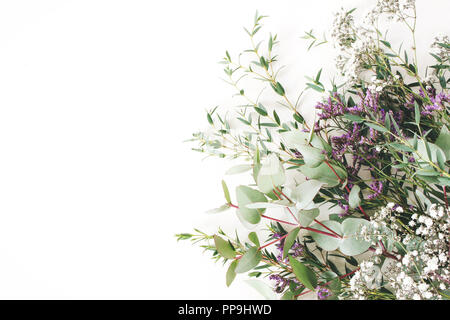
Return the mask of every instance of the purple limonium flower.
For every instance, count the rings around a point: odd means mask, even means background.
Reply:
[[[343,205],[341,201],[338,201],[338,203],[339,207],[343,209],[345,211],[341,213],[339,213],[339,217],[343,217],[349,215],[350,213],[349,214],[349,209],[350,209],[348,205]]]
[[[318,289],[317,294],[319,300],[324,300],[331,296],[332,294],[332,293],[329,289],[325,287],[319,287],[315,289]]]
[[[329,97],[326,102],[321,102],[316,105],[316,109],[320,110],[321,111],[318,115],[319,119],[324,120],[339,116],[344,114],[346,108],[344,104],[340,99],[339,95],[337,93],[333,93],[333,97]]]
[[[283,292],[285,288],[289,283],[290,281],[287,279],[283,277],[278,274],[273,274],[269,276],[270,281],[271,280],[274,280],[275,282],[275,286],[274,291],[278,293],[279,293]]]
[[[294,257],[298,257],[302,255],[303,254],[304,246],[299,243],[296,241],[293,245],[290,250],[291,250],[291,256]]]
[[[269,279],[275,281],[275,286],[274,291],[278,293],[279,293],[283,292],[285,288],[293,282],[293,283],[297,284],[297,287],[302,284],[296,279],[295,278],[291,279],[286,278],[278,274],[271,274],[269,277]]]
[[[442,110],[444,106],[444,103],[446,103],[450,102],[450,95],[448,95],[443,92],[440,93],[436,95],[436,91],[434,88],[430,87],[427,90],[428,98],[430,99],[431,103],[431,104],[424,105],[422,112],[421,110],[421,115],[426,116],[430,115],[435,111]],[[419,90],[419,94],[423,97],[425,98],[425,94],[421,88]]]
[[[287,257],[284,260],[283,257],[284,243],[284,239],[278,243],[275,244],[275,246],[278,250],[278,253],[276,257],[279,262],[287,264],[289,261]],[[304,247],[299,242],[295,241],[290,250],[290,255],[294,257],[298,257],[302,255]],[[275,233],[273,237],[278,240],[282,235]]]
[[[380,181],[374,181],[374,182],[370,184],[370,189],[375,192],[374,193],[367,196],[368,199],[373,199],[379,196],[381,193],[383,189],[383,183]]]

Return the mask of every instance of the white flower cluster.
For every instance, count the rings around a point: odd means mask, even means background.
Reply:
[[[376,5],[370,14],[375,18],[382,14],[386,14],[389,19],[395,18],[400,21],[401,20],[411,16],[410,10],[411,11],[415,10],[415,0],[378,0]]]
[[[335,60],[337,69],[344,77],[343,79],[347,86],[350,86],[356,82],[361,74],[364,70],[364,65],[370,64],[369,56],[376,54],[377,47],[377,36],[376,25],[379,17],[384,14],[391,18],[396,17],[400,20],[410,17],[409,11],[415,10],[415,0],[378,0],[376,6],[371,9],[361,22],[356,23],[352,13],[343,9],[335,14],[331,31],[331,37],[335,46],[338,50]],[[381,86],[376,87],[381,89]]]
[[[447,47],[440,45],[443,44],[449,46],[450,44],[450,40],[448,36],[446,35],[439,35],[434,38],[433,44],[432,42],[431,47],[431,52],[437,56],[444,62],[449,59],[450,53],[450,49]]]
[[[433,281],[441,282],[440,289],[445,291],[450,283],[450,242],[450,218],[444,207],[432,204],[425,215],[418,216],[413,214],[410,226],[417,224],[416,234],[424,239],[421,252],[415,257],[419,262],[423,268],[422,272],[422,276],[426,277]]]
[[[335,13],[333,24],[331,31],[331,35],[334,40],[334,45],[339,48],[350,48],[355,41],[356,37],[354,26],[354,19],[352,15],[341,7],[340,11]]]
[[[371,218],[370,223],[370,227],[366,229],[361,231],[361,236],[367,241],[371,241],[373,245],[377,245],[377,242],[384,240],[395,241],[400,241],[401,239],[396,233],[397,230],[401,230],[402,226],[398,223],[398,219],[397,215],[403,213],[403,208],[392,203],[388,203],[388,205],[382,208],[374,214]]]
[[[379,259],[380,258],[376,257],[369,260],[361,262],[359,270],[355,272],[349,282],[350,286],[349,290],[344,291],[341,298],[347,299],[349,298],[353,300],[363,300],[367,299],[368,293],[370,290],[378,288],[381,284],[382,278],[382,274],[379,266],[377,264]]]
[[[399,75],[394,75],[394,77],[386,81],[386,80],[377,79],[376,75],[372,77],[370,83],[367,88],[373,93],[377,93],[381,92],[384,88],[391,85],[395,83],[395,81],[399,81],[400,77]]]
[[[383,250],[376,250],[374,256],[360,264],[360,269],[355,273],[350,281],[350,287],[341,298],[366,299],[370,289],[383,285],[393,293],[399,300],[410,299],[442,299],[438,291],[450,289],[450,220],[447,209],[432,203],[424,215],[413,214],[409,223],[409,227],[415,229],[415,233],[405,232],[406,228],[398,223],[398,215],[403,213],[403,209],[390,202],[387,206],[375,213],[370,222],[370,227],[362,231],[361,235],[375,246],[378,241],[388,239],[397,242],[397,247],[402,249],[403,256],[394,254],[394,259],[382,257]]]
[[[374,29],[355,25],[354,18],[351,13],[349,13],[343,9],[335,14],[331,35],[338,50],[338,53],[335,59],[337,68],[344,77],[348,86],[356,82],[360,74],[364,70],[363,66],[366,64],[368,54],[372,53],[376,48],[376,41],[375,43],[376,34]]]

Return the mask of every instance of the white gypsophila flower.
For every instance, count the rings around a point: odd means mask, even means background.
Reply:
[[[449,247],[450,227],[448,212],[445,207],[434,204],[430,205],[425,214],[412,213],[410,227],[416,227],[417,236],[407,233],[405,234],[397,223],[398,215],[402,215],[407,212],[401,207],[393,203],[389,203],[372,215],[368,230],[363,230],[365,240],[369,239],[372,245],[376,246],[374,259],[361,262],[359,272],[352,281],[353,285],[341,298],[366,299],[370,294],[370,290],[377,286],[374,280],[373,268],[378,268],[379,258],[384,252],[378,244],[378,240],[392,239],[401,243],[405,252],[402,256],[397,253],[392,253],[399,260],[382,267],[380,274],[386,282],[389,289],[397,299],[442,299],[436,288],[437,287],[441,290],[446,290],[450,281]],[[435,282],[436,286],[430,285],[431,282]]]
[[[411,17],[413,12],[409,12],[415,10],[415,0],[378,0],[376,5],[373,11],[372,15],[376,17],[382,14],[386,14],[389,19],[397,18],[398,22],[399,21],[406,18]]]
[[[348,87],[356,82],[364,69],[363,66],[365,64],[366,56],[376,48],[376,34],[372,25],[368,26],[355,25],[354,17],[351,13],[342,8],[335,15],[331,30],[331,37],[333,40],[334,45],[338,52],[335,59],[336,67],[340,73],[344,76],[344,81]]]
[[[449,59],[450,53],[450,49],[446,46],[450,45],[450,40],[448,36],[446,35],[440,34],[434,38],[434,40],[430,47],[430,51],[437,56],[443,61]]]

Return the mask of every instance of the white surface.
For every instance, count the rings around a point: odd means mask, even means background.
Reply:
[[[212,232],[220,223],[230,230],[237,221],[231,211],[213,218],[202,212],[222,204],[220,182],[228,165],[220,160],[201,160],[201,155],[190,151],[191,145],[181,142],[193,132],[206,126],[204,109],[230,102],[231,89],[219,79],[223,73],[217,62],[227,49],[234,54],[247,47],[247,38],[241,27],[251,25],[255,10],[270,15],[265,30],[278,33],[281,43],[280,60],[289,67],[281,75],[289,93],[301,89],[305,75],[315,74],[322,65],[332,67],[331,54],[325,48],[306,54],[306,43],[299,38],[305,30],[327,28],[334,10],[340,6],[364,5],[368,1],[260,1],[59,1],[0,1],[0,298],[35,298],[210,299],[260,299],[259,295],[238,279],[229,289],[224,284],[225,269],[219,264],[215,265],[201,249],[186,242],[176,243],[174,233],[191,231],[194,226]],[[419,45],[428,45],[436,31],[448,27],[449,0],[420,1]]]

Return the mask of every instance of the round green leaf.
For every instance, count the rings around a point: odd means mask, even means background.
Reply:
[[[225,204],[220,207],[216,208],[206,211],[206,213],[211,214],[219,213],[224,211],[230,208],[231,207],[227,204]]]
[[[264,282],[260,280],[254,279],[248,279],[250,280],[245,280],[246,283],[259,292],[262,296],[268,300],[275,300],[277,299],[276,295],[271,287]]]
[[[258,248],[260,245],[260,243],[257,235],[256,232],[253,232],[249,233],[248,237],[251,242],[253,242]]]
[[[445,155],[445,159],[450,160],[450,133],[447,127],[447,126],[444,125],[441,129],[440,133],[435,143],[444,153]]]
[[[337,249],[341,243],[342,239],[319,233],[311,231],[309,231],[309,235],[311,236],[318,246],[327,251],[332,251]],[[338,222],[330,220],[326,221],[322,221],[321,223],[338,234],[342,236],[342,231],[341,226]],[[329,233],[331,232],[319,224],[316,223],[311,226],[312,228]]]
[[[261,253],[258,249],[257,247],[252,247],[240,258],[236,267],[235,272],[238,273],[243,273],[251,270],[258,265],[262,258],[262,254]]]
[[[250,203],[259,202],[267,202],[267,200],[263,193],[257,190],[251,188],[243,185],[236,188],[236,195],[237,201],[239,208],[238,210],[241,217],[246,221],[252,224],[256,224],[260,222],[261,218],[261,213],[265,211],[265,209],[250,209],[245,206]]]
[[[236,254],[235,250],[234,249],[229,242],[216,235],[213,236],[214,240],[215,246],[217,250],[221,256],[227,259],[231,259],[235,258]]]
[[[246,164],[241,164],[243,165],[238,165],[234,166],[227,170],[225,174],[228,175],[230,175],[242,173],[248,171],[252,169],[252,165]]]
[[[302,209],[308,206],[313,200],[315,196],[316,196],[320,189],[325,183],[317,180],[308,180],[298,185],[292,192],[291,196],[296,202],[296,209]]]
[[[231,203],[231,200],[228,187],[227,186],[225,181],[223,179],[222,181],[222,186],[224,194],[225,200],[226,198],[227,203]]]
[[[286,180],[284,169],[277,156],[272,153],[264,160],[261,168],[258,173],[257,179],[257,183],[258,187],[263,193],[267,193],[271,192],[274,188],[283,184]]]
[[[321,138],[314,134],[312,136],[310,140],[310,133],[302,131],[298,129],[293,130],[281,133],[281,136],[286,147],[290,149],[298,149],[299,146],[311,144],[313,147],[323,150],[326,144]]]
[[[314,179],[319,181],[325,183],[327,187],[332,187],[336,186],[340,184],[340,182],[338,178],[328,165],[327,163],[323,163],[314,169],[310,167],[305,165],[301,166],[299,169],[304,175],[310,179]],[[347,174],[345,170],[335,165],[330,164],[336,173],[337,173],[343,182],[347,179]]]
[[[356,185],[354,185],[349,195],[349,204],[351,208],[355,208],[359,206],[361,201],[360,196],[359,198],[360,187]]]
[[[320,210],[317,208],[312,208],[314,209],[304,210],[300,210],[298,214],[299,221],[301,226],[305,227],[310,225],[314,220],[320,214]]]
[[[343,237],[342,241],[339,246],[339,249],[343,254],[351,256],[357,255],[367,251],[370,246],[370,242],[360,239],[360,235],[361,227],[364,226],[369,227],[369,223],[367,220],[358,218],[348,218],[343,221],[342,226]]]
[[[298,150],[302,155],[306,165],[312,168],[314,168],[318,166],[325,160],[325,156],[322,152],[322,149],[320,149],[306,145],[299,145],[297,148]]]
[[[291,206],[295,205],[286,200],[276,200],[278,201],[266,202],[256,202],[246,205],[246,208],[255,209],[277,208],[293,207]]]

